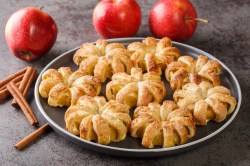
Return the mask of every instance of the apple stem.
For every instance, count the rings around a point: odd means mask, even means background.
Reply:
[[[42,10],[44,7],[45,6],[42,6],[38,9]]]
[[[199,18],[186,18],[186,20],[193,20],[200,21],[207,24],[209,21],[205,19]]]

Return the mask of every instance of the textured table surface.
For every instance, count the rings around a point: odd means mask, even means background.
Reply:
[[[23,151],[18,151],[13,147],[17,142],[35,130],[28,122],[20,110],[15,110],[11,105],[11,99],[0,102],[0,165],[187,165],[188,162],[191,165],[250,165],[250,125],[249,121],[250,117],[250,97],[249,93],[250,71],[250,55],[249,51],[250,45],[250,0],[223,0],[219,1],[213,0],[207,1],[191,0],[196,8],[198,13],[199,17],[208,19],[210,23],[206,25],[199,22],[195,35],[186,43],[201,49],[215,56],[229,67],[236,76],[241,86],[243,94],[243,99],[240,111],[236,118],[225,130],[205,144],[190,151],[175,155],[158,158],[131,159],[111,156],[95,152],[78,146],[65,139],[53,131],[47,133],[38,139]],[[70,49],[74,48],[87,41],[96,41],[99,37],[93,28],[92,19],[92,13],[94,8],[98,1],[76,0],[70,1],[64,0],[42,1],[37,0],[33,1],[5,0],[0,0],[0,7],[0,80],[20,69],[28,65],[34,66],[39,72],[52,60],[62,53]],[[59,31],[57,40],[54,46],[48,54],[37,61],[29,63],[20,60],[11,55],[5,42],[4,31],[5,25],[10,15],[18,9],[28,6],[40,7],[44,6],[44,11],[48,13],[53,17],[57,24]],[[142,9],[143,18],[141,26],[136,36],[141,37],[152,36],[148,27],[148,16],[150,9],[157,0],[138,0],[139,4]],[[37,108],[32,90],[28,97],[28,100],[41,125],[47,123]]]

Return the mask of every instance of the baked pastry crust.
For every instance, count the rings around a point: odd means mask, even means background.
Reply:
[[[196,60],[189,56],[181,56],[178,60],[178,61],[170,63],[165,71],[165,77],[170,83],[171,88],[174,90],[179,89],[184,85],[189,82],[198,84],[202,81],[207,81],[211,82],[214,86],[218,86],[220,85],[220,81],[219,74],[220,76],[222,69],[222,65],[221,67],[220,63],[215,60],[208,61],[208,57],[200,55],[197,60]]]
[[[159,103],[164,98],[166,94],[166,90],[164,84],[161,80],[161,77],[155,73],[149,73],[143,74],[141,68],[132,68],[131,72],[131,76],[125,73],[118,73],[114,75],[113,74],[112,80],[106,86],[106,96],[108,100],[115,99],[119,102],[123,104],[125,104],[131,107],[140,106],[145,106],[151,102],[155,101]]]
[[[173,101],[168,100],[163,102],[163,106],[155,102],[151,103],[147,106],[141,106],[136,108],[134,112],[133,119],[131,123],[130,132],[131,136],[136,138],[138,137],[142,138],[142,145],[148,148],[152,148],[157,145],[164,147],[170,147],[174,146],[178,144],[183,144],[187,142],[191,138],[195,135],[196,128],[194,123],[192,114],[189,110],[184,108],[178,109],[176,105]]]
[[[172,62],[177,60],[180,56],[180,52],[178,48],[174,47],[172,47],[172,41],[170,38],[166,37],[162,38],[158,43],[155,38],[151,37],[147,37],[146,39],[141,42],[134,42],[128,45],[127,49],[133,52],[132,56],[131,54],[131,59],[135,67],[140,68],[142,68],[143,72],[147,71],[148,72],[154,72],[160,75],[167,65]]]
[[[117,48],[110,51],[104,56],[99,58],[98,62],[96,64],[93,72],[95,77],[97,77],[101,82],[105,82],[107,78],[108,79],[112,79],[111,78],[113,74],[121,72],[130,73],[133,66],[132,62],[129,57],[131,54],[132,53],[127,50],[122,48]],[[86,71],[84,66],[87,66],[81,64],[80,66],[80,70],[85,71]]]
[[[235,98],[231,96],[231,94],[230,90],[225,87],[221,86],[216,86],[214,87],[211,83],[204,81],[198,85],[193,83],[189,83],[183,86],[184,87],[180,90],[176,90],[174,93],[173,97],[179,108],[187,108],[193,111],[194,116],[196,124],[197,125],[207,125],[208,121],[212,120],[216,122],[222,122],[226,117],[232,113],[235,108],[236,104],[236,102]]]
[[[96,41],[96,44],[88,43],[90,42],[83,43],[80,47],[76,52],[73,57],[73,60],[76,65],[80,65],[81,62],[86,59],[93,56],[98,56],[96,57],[104,56],[106,53],[115,48],[126,48],[120,43],[108,43],[106,40],[100,39]]]
[[[76,52],[73,57],[73,62],[74,60],[75,64],[79,65],[79,70],[85,73],[85,74],[92,75],[98,78],[101,82],[105,82],[107,78],[108,79],[111,79],[112,75],[119,72],[125,72],[129,74],[132,67],[133,67],[133,63],[130,59],[132,52],[126,49],[122,44],[118,43],[108,43],[106,40],[98,39],[95,45],[91,43],[84,43]]]
[[[129,74],[133,65],[127,53],[129,54],[126,49],[113,49],[113,50],[109,52],[106,56],[101,57],[95,56],[90,57],[84,60],[80,63],[79,70],[89,75],[93,75],[97,78],[102,82],[106,82],[106,79],[111,79],[112,75],[116,73],[123,72],[127,73]]]
[[[87,96],[83,96],[77,101],[76,105],[69,107],[66,112],[64,117],[66,125],[68,131],[75,135],[80,135],[81,138],[91,141],[91,140],[95,141],[100,144],[108,144],[112,142],[118,142],[124,140],[128,131],[131,121],[129,114],[129,107],[125,105],[121,104],[116,101],[112,100],[107,103],[104,97],[97,96],[93,97]]]
[[[62,67],[57,70],[53,69],[51,69],[47,70],[42,76],[42,80],[39,86],[39,91],[40,95],[44,98],[48,98],[48,104],[55,107],[58,106],[62,107],[63,106],[67,106],[74,105],[78,99],[80,97],[84,95],[94,96],[99,95],[99,94],[101,90],[101,82],[96,78],[94,76],[86,75],[83,72],[79,71],[72,72],[71,68],[67,67]]]
[[[185,84],[182,88],[183,89],[179,89],[174,92],[173,97],[174,101],[177,103],[178,107],[183,108],[187,108],[191,110],[194,110],[194,106],[197,101],[204,99],[207,97],[207,90],[213,88],[213,86],[211,83],[204,81],[203,80],[200,84],[190,83]]]
[[[108,43],[106,40],[98,39],[95,44],[89,43],[84,43],[76,52],[73,57],[74,63],[79,66],[78,70],[73,72],[69,67],[62,67],[57,70],[53,69],[47,70],[42,76],[42,80],[39,87],[39,93],[44,98],[48,98],[48,104],[52,106],[65,106],[69,107],[66,112],[64,118],[67,130],[73,134],[78,135],[85,140],[94,141],[100,144],[107,144],[124,140],[129,129],[132,137],[138,138],[142,138],[142,146],[149,148],[153,148],[154,146],[171,147],[179,144],[183,144],[195,135],[196,129],[195,125],[207,125],[207,121],[221,122],[234,111],[236,104],[235,98],[231,96],[231,91],[220,85],[220,75],[222,68],[218,61],[213,60],[209,61],[207,56],[199,56],[196,60],[190,56],[180,56],[180,52],[178,48],[172,46],[172,40],[166,37],[158,41],[155,38],[149,37],[141,42],[134,42],[128,45],[127,49],[120,43]],[[165,70],[165,76],[171,87],[174,92],[173,98],[175,102],[167,100],[160,104],[166,94],[165,86],[161,79],[162,70]],[[106,96],[109,102],[103,97],[98,96],[101,90],[101,82],[113,78],[106,86]],[[134,111],[132,124],[128,109],[132,107],[137,107]]]

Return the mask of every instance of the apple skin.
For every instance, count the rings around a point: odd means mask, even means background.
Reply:
[[[159,0],[152,8],[150,12],[149,21],[150,29],[153,34],[158,38],[169,37],[173,40],[175,41],[184,42],[186,41],[193,36],[197,26],[197,21],[192,18],[197,18],[197,14],[195,9],[191,2],[188,0]]]
[[[32,61],[44,55],[51,49],[54,44],[56,40],[58,31],[57,26],[54,20],[46,13],[36,8],[32,7],[28,7],[19,10],[12,14],[8,20],[5,29],[5,36],[7,44],[11,52],[17,57],[22,60],[27,61]]]
[[[135,0],[101,0],[97,5],[94,10],[93,15],[93,23],[96,30],[102,38],[110,38],[129,37],[134,36],[137,32],[140,26],[141,22],[141,10],[139,6]]]

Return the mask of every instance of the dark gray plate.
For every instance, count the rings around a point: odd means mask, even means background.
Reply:
[[[222,85],[226,86],[231,90],[232,94],[237,100],[237,105],[234,112],[227,118],[224,122],[220,123],[209,122],[207,126],[203,127],[197,127],[197,133],[194,138],[190,139],[188,143],[181,145],[169,148],[162,148],[158,147],[151,149],[147,149],[141,146],[140,141],[142,140],[133,138],[128,135],[124,141],[117,143],[112,143],[108,145],[101,145],[94,142],[87,141],[76,136],[70,133],[65,129],[64,114],[67,108],[56,108],[48,106],[46,99],[41,98],[39,94],[38,89],[41,79],[42,74],[49,68],[53,68],[57,69],[62,66],[68,66],[77,69],[72,60],[73,55],[79,47],[68,51],[58,57],[48,64],[43,70],[40,74],[36,82],[35,89],[35,99],[38,107],[40,111],[52,128],[62,136],[86,148],[96,151],[108,154],[120,156],[131,157],[154,157],[161,156],[178,153],[189,150],[205,142],[219,133],[227,127],[232,121],[236,116],[239,110],[241,103],[242,98],[241,94],[241,90],[238,82],[236,78],[229,68],[217,59],[211,55],[203,51],[198,49],[181,43],[173,42],[174,46],[178,47],[181,51],[181,55],[189,55],[195,58],[199,55],[205,55],[209,57],[209,59],[215,59],[221,63],[223,67],[222,81]],[[112,42],[119,42],[125,45],[132,42],[139,41],[143,40],[143,38],[123,38],[119,39],[111,39],[107,41]],[[172,99],[172,92],[169,87],[169,84],[166,82],[167,95],[165,99]]]

